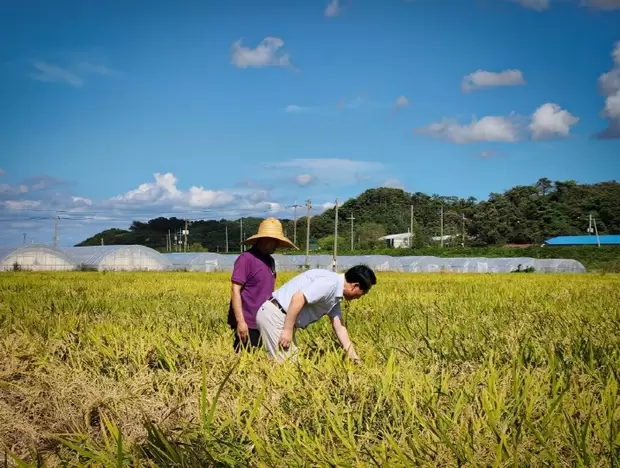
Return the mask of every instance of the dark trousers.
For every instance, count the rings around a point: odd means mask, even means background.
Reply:
[[[234,341],[233,346],[236,352],[239,352],[243,349],[252,350],[252,351],[262,347],[262,342],[260,332],[258,329],[248,329],[248,337],[246,341],[242,342],[239,337],[235,328],[234,330]]]

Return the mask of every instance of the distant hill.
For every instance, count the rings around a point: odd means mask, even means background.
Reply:
[[[351,241],[351,217],[353,217],[353,240],[355,249],[372,250],[386,246],[377,240],[382,235],[408,232],[412,223],[411,212],[413,206],[414,246],[421,248],[438,244],[431,239],[441,234],[441,212],[443,206],[443,235],[453,237],[446,240],[445,245],[460,245],[464,233],[467,246],[492,246],[508,244],[540,244],[547,238],[558,235],[582,234],[586,232],[589,213],[595,217],[599,234],[620,233],[620,184],[614,181],[591,184],[578,184],[574,181],[553,181],[541,179],[532,185],[514,187],[502,193],[491,193],[487,200],[481,200],[417,193],[408,193],[400,189],[388,188],[369,189],[339,207],[339,249],[347,249]],[[107,244],[140,244],[165,252],[167,231],[174,233],[184,228],[184,219],[159,217],[145,223],[134,221],[128,230],[116,229],[105,230],[81,242],[78,246]],[[225,252],[227,226],[228,230],[229,252],[239,252],[241,220],[214,220],[194,221],[190,223],[188,243],[193,251],[202,250]],[[319,215],[311,217],[310,239],[312,244],[327,251],[332,247],[334,228],[334,209],[330,209]],[[242,218],[244,237],[254,234],[263,218]],[[297,221],[297,245],[305,251],[306,218],[301,216]],[[282,219],[286,235],[293,239],[293,220]]]

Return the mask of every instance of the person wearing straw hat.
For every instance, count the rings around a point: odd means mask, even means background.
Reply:
[[[258,348],[262,346],[261,336],[256,324],[256,313],[261,306],[271,295],[275,288],[276,273],[275,262],[272,255],[278,248],[298,248],[284,235],[281,222],[271,217],[261,222],[257,233],[245,240],[243,244],[253,246],[248,250],[241,253],[235,262],[231,278],[231,297],[228,314],[228,324],[234,331],[234,338],[233,347],[238,352],[243,348]]]

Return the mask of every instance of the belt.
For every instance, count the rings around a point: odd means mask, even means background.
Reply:
[[[286,311],[284,309],[277,300],[272,296],[270,297],[269,297],[268,301],[275,305],[282,313],[286,315]]]

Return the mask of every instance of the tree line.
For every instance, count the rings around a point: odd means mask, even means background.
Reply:
[[[378,238],[388,234],[407,233],[413,226],[413,248],[426,248],[438,245],[440,241],[436,239],[443,231],[445,246],[495,246],[509,244],[540,244],[552,236],[586,234],[591,214],[600,235],[620,233],[620,184],[613,180],[592,184],[579,184],[574,181],[553,181],[543,178],[532,185],[516,186],[502,193],[491,193],[487,200],[425,194],[421,192],[409,193],[401,189],[383,188],[369,189],[338,207],[338,251],[350,250],[352,225],[354,250],[371,250],[385,248],[385,243]],[[228,231],[228,252],[240,252],[240,239],[254,234],[263,218],[250,217],[234,220],[199,220],[189,222],[188,251],[226,252],[226,231]],[[162,251],[167,251],[167,232],[177,233],[185,227],[185,219],[157,217],[146,222],[134,221],[128,229],[107,229],[76,245],[123,244],[140,244]],[[312,250],[332,250],[336,211],[332,208],[310,218],[310,237]],[[303,251],[305,247],[307,218],[300,215],[295,228],[293,219],[281,219],[285,233]]]

